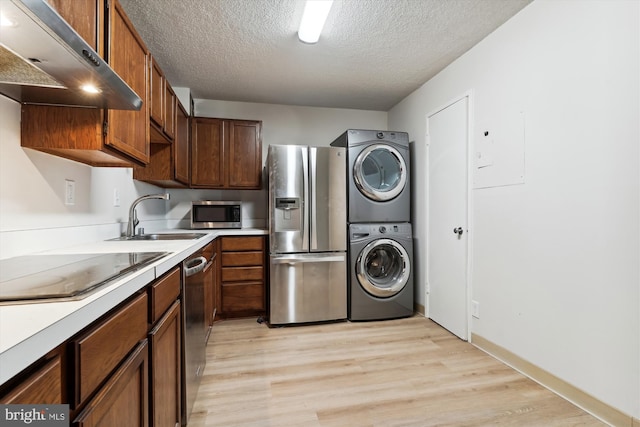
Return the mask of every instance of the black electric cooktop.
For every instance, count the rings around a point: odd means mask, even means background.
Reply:
[[[0,260],[0,304],[13,304],[33,302],[60,301],[81,299],[103,286],[115,280],[123,277],[165,256],[167,252],[137,252],[135,253],[73,254],[51,255],[32,255]]]

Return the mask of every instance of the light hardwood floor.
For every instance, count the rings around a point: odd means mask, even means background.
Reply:
[[[466,342],[460,340],[433,322],[420,316],[404,319],[356,323],[344,322],[318,325],[269,328],[253,319],[229,320],[215,324],[207,350],[207,364],[189,427],[216,426],[270,427],[311,426],[363,427],[368,426],[488,426],[497,425],[530,426],[598,426],[605,425],[580,409]]]

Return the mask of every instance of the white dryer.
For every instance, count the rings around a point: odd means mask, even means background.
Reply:
[[[347,177],[348,223],[397,222],[410,222],[411,207],[410,200],[410,162],[409,139],[407,132],[400,132],[369,130],[348,130],[330,144],[334,146],[347,148]]]
[[[413,315],[414,291],[412,268],[413,252],[412,228],[410,223],[379,223],[377,224],[350,224],[349,229],[349,250],[350,270],[348,290],[348,319],[353,321],[364,320],[379,320],[406,317]]]

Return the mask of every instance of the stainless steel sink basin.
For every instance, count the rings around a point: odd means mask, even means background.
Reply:
[[[196,240],[207,235],[204,233],[163,233],[161,234],[147,234],[137,235],[130,237],[123,236],[118,238],[112,239],[108,240],[131,241],[138,241],[161,240]]]

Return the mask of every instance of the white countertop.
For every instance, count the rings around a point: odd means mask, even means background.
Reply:
[[[248,228],[242,229],[207,230],[188,230],[176,229],[163,231],[173,233],[206,233],[205,237],[195,240],[116,241],[100,241],[47,252],[42,252],[38,255],[55,254],[110,253],[127,252],[168,252],[167,256],[102,288],[83,299],[77,301],[32,303],[0,306],[0,384],[4,383],[44,355],[68,339],[133,294],[183,261],[187,257],[219,236],[238,235],[265,235],[269,233],[265,229]]]

